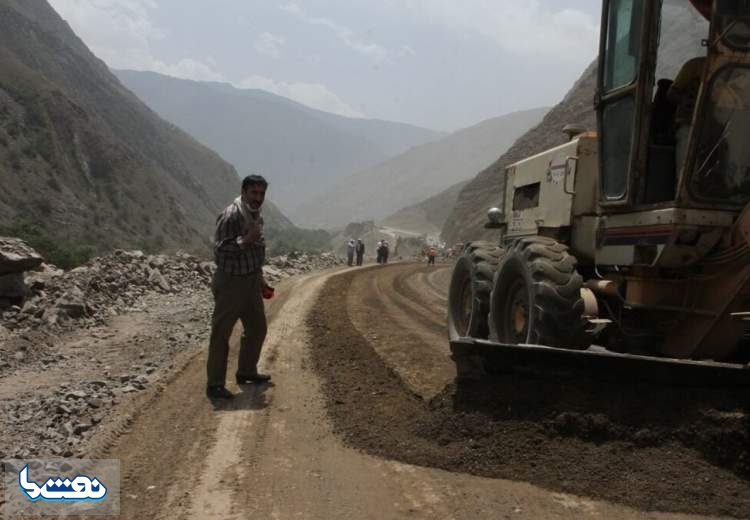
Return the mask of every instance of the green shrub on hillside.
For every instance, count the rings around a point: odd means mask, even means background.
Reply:
[[[85,263],[94,256],[95,250],[92,246],[73,242],[65,239],[53,238],[40,226],[30,221],[20,220],[6,226],[0,226],[0,235],[16,237],[20,238],[26,242],[40,254],[46,262],[67,270],[77,267]]]

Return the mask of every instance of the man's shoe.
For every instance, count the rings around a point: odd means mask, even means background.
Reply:
[[[271,376],[267,374],[258,373],[258,374],[244,376],[244,375],[236,375],[236,381],[238,385],[250,384],[257,383],[263,383],[267,382],[271,380]]]
[[[235,396],[226,387],[222,386],[209,386],[206,390],[206,395],[211,399],[231,399]]]

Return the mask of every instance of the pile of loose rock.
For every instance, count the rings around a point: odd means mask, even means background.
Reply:
[[[29,294],[22,304],[13,305],[2,313],[2,322],[8,329],[22,331],[46,327],[91,326],[103,324],[107,317],[131,310],[136,310],[139,299],[151,291],[164,293],[203,290],[209,282],[213,266],[188,255],[167,256],[161,255],[147,255],[139,251],[118,251],[112,254],[94,259],[87,264],[67,272],[42,264],[41,270],[28,272],[24,279]]]
[[[108,317],[133,310],[140,310],[139,303],[143,296],[151,292],[183,294],[206,290],[210,285],[214,264],[187,254],[168,255],[149,255],[139,251],[126,251],[118,250],[111,254],[93,259],[85,265],[69,271],[63,271],[42,263],[42,258],[18,239],[0,238],[0,339],[10,331],[24,332],[46,328],[54,329],[103,325]],[[344,261],[329,253],[314,255],[294,253],[288,255],[270,258],[264,269],[266,280],[272,284],[291,276],[339,265]]]
[[[29,436],[22,445],[8,446],[9,452],[4,457],[19,458],[28,458],[43,453],[67,457],[72,456],[78,444],[87,438],[89,434],[103,418],[106,411],[118,403],[122,394],[137,390],[132,385],[123,389],[111,388],[109,381],[103,380],[81,382],[75,386],[64,383],[51,395],[40,397],[34,396],[9,402],[3,409],[9,427],[22,427],[32,422],[35,424],[34,436]]]
[[[272,283],[288,277],[328,268],[344,264],[344,260],[336,256],[332,253],[324,253],[317,255],[310,255],[303,253],[293,252],[287,255],[273,257],[268,260],[268,264],[264,268],[265,279],[268,283]]]

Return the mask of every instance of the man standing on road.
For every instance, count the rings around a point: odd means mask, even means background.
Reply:
[[[207,394],[209,398],[227,399],[234,396],[225,386],[230,337],[237,320],[241,320],[243,326],[236,377],[238,385],[270,381],[270,375],[258,373],[257,366],[267,329],[262,293],[265,285],[262,268],[265,258],[265,246],[261,210],[268,184],[262,176],[250,175],[242,180],[241,194],[218,217],[216,226],[214,251],[217,268],[213,279],[212,290],[215,302],[207,365]]]
[[[362,266],[365,252],[365,245],[362,239],[358,239],[356,246],[356,266]]]

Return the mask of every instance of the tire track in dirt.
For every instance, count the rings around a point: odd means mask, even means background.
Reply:
[[[406,280],[412,290],[420,290],[424,292],[431,302],[435,303],[437,309],[444,309],[447,302],[447,290],[448,284],[444,281],[449,279],[453,268],[441,265],[435,268],[431,268],[429,272],[421,272],[411,277],[407,277]]]
[[[381,295],[387,295],[390,304],[398,306],[412,318],[416,318],[424,327],[425,331],[437,331],[445,328],[445,316],[442,311],[443,307],[439,299],[430,299],[428,287],[419,283],[419,276],[423,272],[418,272],[416,277],[413,271],[414,267],[407,264],[398,271],[393,268],[387,269],[384,274],[383,284],[377,282],[381,290]]]
[[[427,275],[427,280],[428,284],[440,301],[447,305],[448,293],[448,289],[453,270],[451,265],[446,269],[441,269],[435,270]]]
[[[403,380],[415,394],[428,399],[438,394],[455,376],[455,369],[449,357],[451,353],[445,340],[444,321],[440,309],[445,305],[427,306],[420,304],[421,296],[413,291],[395,288],[406,283],[401,274],[406,273],[407,278],[418,266],[411,264],[393,264],[386,267],[376,267],[360,270],[361,275],[354,277],[344,297],[346,301],[346,311],[354,325],[368,342]]]

